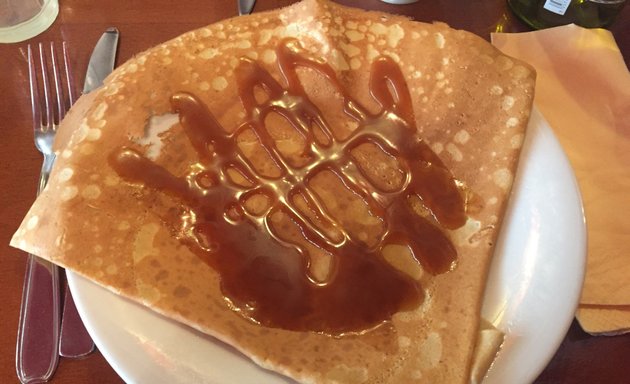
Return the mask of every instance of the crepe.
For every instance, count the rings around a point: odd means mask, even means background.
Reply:
[[[494,245],[503,218],[531,108],[535,75],[529,66],[502,54],[478,37],[442,24],[422,24],[397,16],[342,7],[326,1],[307,0],[287,8],[228,20],[188,33],[134,57],[111,74],[101,89],[80,99],[61,126],[58,158],[47,188],[36,201],[13,238],[12,245],[66,267],[122,295],[231,344],[260,365],[306,383],[468,382],[480,321],[480,306]]]

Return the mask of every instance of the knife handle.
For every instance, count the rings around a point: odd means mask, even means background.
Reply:
[[[95,345],[91,337],[87,331],[80,317],[73,299],[72,294],[66,281],[64,285],[65,289],[61,327],[59,346],[59,354],[64,357],[73,358],[83,357],[89,354],[95,349]]]
[[[52,377],[58,363],[58,347],[60,320],[59,268],[48,261],[29,255],[27,265],[18,330],[16,358],[16,369],[19,380],[23,383],[29,383],[47,381]]]

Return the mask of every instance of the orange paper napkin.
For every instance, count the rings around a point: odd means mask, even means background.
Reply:
[[[549,122],[567,154],[575,171],[582,194],[588,232],[588,255],[586,276],[577,317],[583,328],[592,334],[616,334],[630,331],[630,75],[611,33],[602,29],[587,29],[571,25],[533,32],[513,34],[492,34],[492,43],[505,53],[530,63],[538,71],[535,104]]]

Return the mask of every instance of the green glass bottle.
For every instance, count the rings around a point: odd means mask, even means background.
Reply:
[[[535,29],[540,29],[573,23],[589,28],[602,27],[606,27],[610,25],[626,3],[626,0],[507,0],[510,7],[519,18]]]

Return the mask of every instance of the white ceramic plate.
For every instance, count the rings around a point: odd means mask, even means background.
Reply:
[[[578,187],[567,159],[552,131],[540,113],[534,110],[506,220],[499,239],[482,312],[485,317],[506,333],[505,343],[484,383],[525,383],[533,381],[555,353],[572,320],[579,297],[585,269],[586,237],[584,218]],[[74,274],[68,274],[68,280],[82,318],[100,350],[119,375],[128,383],[187,383],[200,382],[218,384],[256,383],[263,384],[293,383],[288,379],[260,368],[232,348],[209,337],[161,316],[144,307],[124,299]]]

